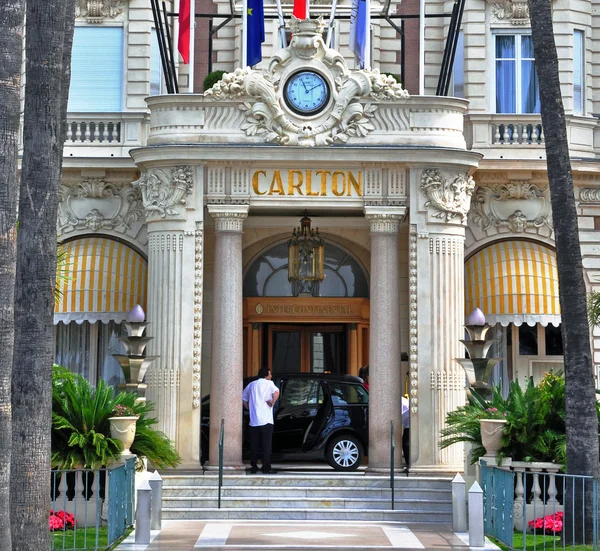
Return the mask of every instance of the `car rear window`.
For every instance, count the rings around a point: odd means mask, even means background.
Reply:
[[[319,381],[315,379],[290,379],[285,384],[282,394],[280,407],[318,404],[323,404],[324,393]]]
[[[362,385],[356,384],[351,384],[340,382],[333,382],[329,381],[328,384],[332,397],[333,405],[364,404],[368,404],[368,394]]]

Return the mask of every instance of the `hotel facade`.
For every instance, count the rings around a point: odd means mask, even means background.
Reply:
[[[174,441],[187,469],[201,466],[201,397],[211,393],[211,419],[225,419],[225,466],[242,467],[242,380],[267,364],[274,372],[353,373],[370,365],[369,469],[389,469],[390,420],[394,422],[397,443],[401,441],[401,395],[410,396],[411,470],[425,474],[463,471],[464,451],[458,446],[440,450],[439,436],[446,414],[465,402],[465,372],[455,359],[464,357],[464,317],[476,307],[482,308],[497,340],[491,355],[503,358],[493,376],[497,382],[534,377],[563,365],[553,225],[527,3],[474,0],[464,6],[449,97],[436,94],[453,2],[435,1],[382,4],[372,0],[371,41],[372,69],[359,70],[348,46],[350,2],[340,1],[329,48],[324,41],[330,5],[311,6],[311,21],[288,21],[290,44],[281,48],[274,5],[268,5],[263,61],[252,69],[241,67],[240,18],[240,3],[198,1],[198,17],[193,67],[175,62],[181,94],[166,94],[151,8],[142,0],[78,0],[68,129],[58,222],[59,240],[69,254],[68,275],[56,313],[57,361],[95,381],[123,382],[114,354],[121,352],[122,323],[136,303],[147,312],[148,354],[158,356],[146,373],[147,397],[155,403],[160,428]],[[598,26],[595,1],[554,0],[553,10],[587,289],[600,288],[600,169],[598,165]],[[323,280],[306,284],[290,278],[290,240],[305,215],[323,243]],[[310,88],[307,78],[323,91],[312,106],[298,105],[293,87]],[[216,86],[202,94],[201,80],[210,68],[228,71]],[[218,422],[211,423],[209,465],[217,463]],[[406,17],[403,42],[383,13]],[[595,363],[600,363],[600,335],[591,337]],[[405,75],[402,86],[386,74]],[[428,18],[410,18],[424,9]],[[174,17],[170,35],[178,34]]]

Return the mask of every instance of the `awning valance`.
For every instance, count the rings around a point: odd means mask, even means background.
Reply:
[[[95,322],[124,321],[128,313],[135,304],[140,304],[145,310],[146,306],[147,272],[147,262],[140,254],[126,245],[117,241],[101,237],[86,237],[69,242],[64,245],[66,256],[66,265],[62,271],[65,277],[56,282],[63,293],[55,307],[55,323],[61,322],[68,323],[72,321],[79,323],[84,321]]]
[[[532,325],[539,323],[545,326],[550,323],[554,325],[560,324],[560,310],[558,288],[558,279],[555,252],[541,244],[525,241],[515,240],[495,243],[484,248],[467,260],[465,268],[466,315],[476,307],[482,309],[489,324],[500,323],[505,326],[511,323],[518,325],[525,323]]]

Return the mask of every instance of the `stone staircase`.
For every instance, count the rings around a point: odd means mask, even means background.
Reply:
[[[395,480],[395,508],[391,509],[391,490],[389,486],[389,477],[358,474],[287,473],[281,472],[273,476],[237,474],[224,476],[221,494],[221,509],[217,508],[218,502],[218,474],[164,474],[162,519],[258,519],[281,520],[287,519],[389,521],[408,523],[452,523],[451,479],[438,477],[398,476]]]

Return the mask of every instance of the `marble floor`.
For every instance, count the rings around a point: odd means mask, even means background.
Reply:
[[[443,524],[409,525],[394,523],[331,521],[248,521],[230,520],[212,521],[164,521],[161,532],[152,532],[151,544],[135,544],[135,534],[130,535],[115,551],[221,551],[266,550],[270,551],[299,550],[364,550],[387,549],[442,551],[469,549],[467,534],[454,534],[450,528]],[[483,551],[500,549],[486,540],[486,548],[476,548]]]

